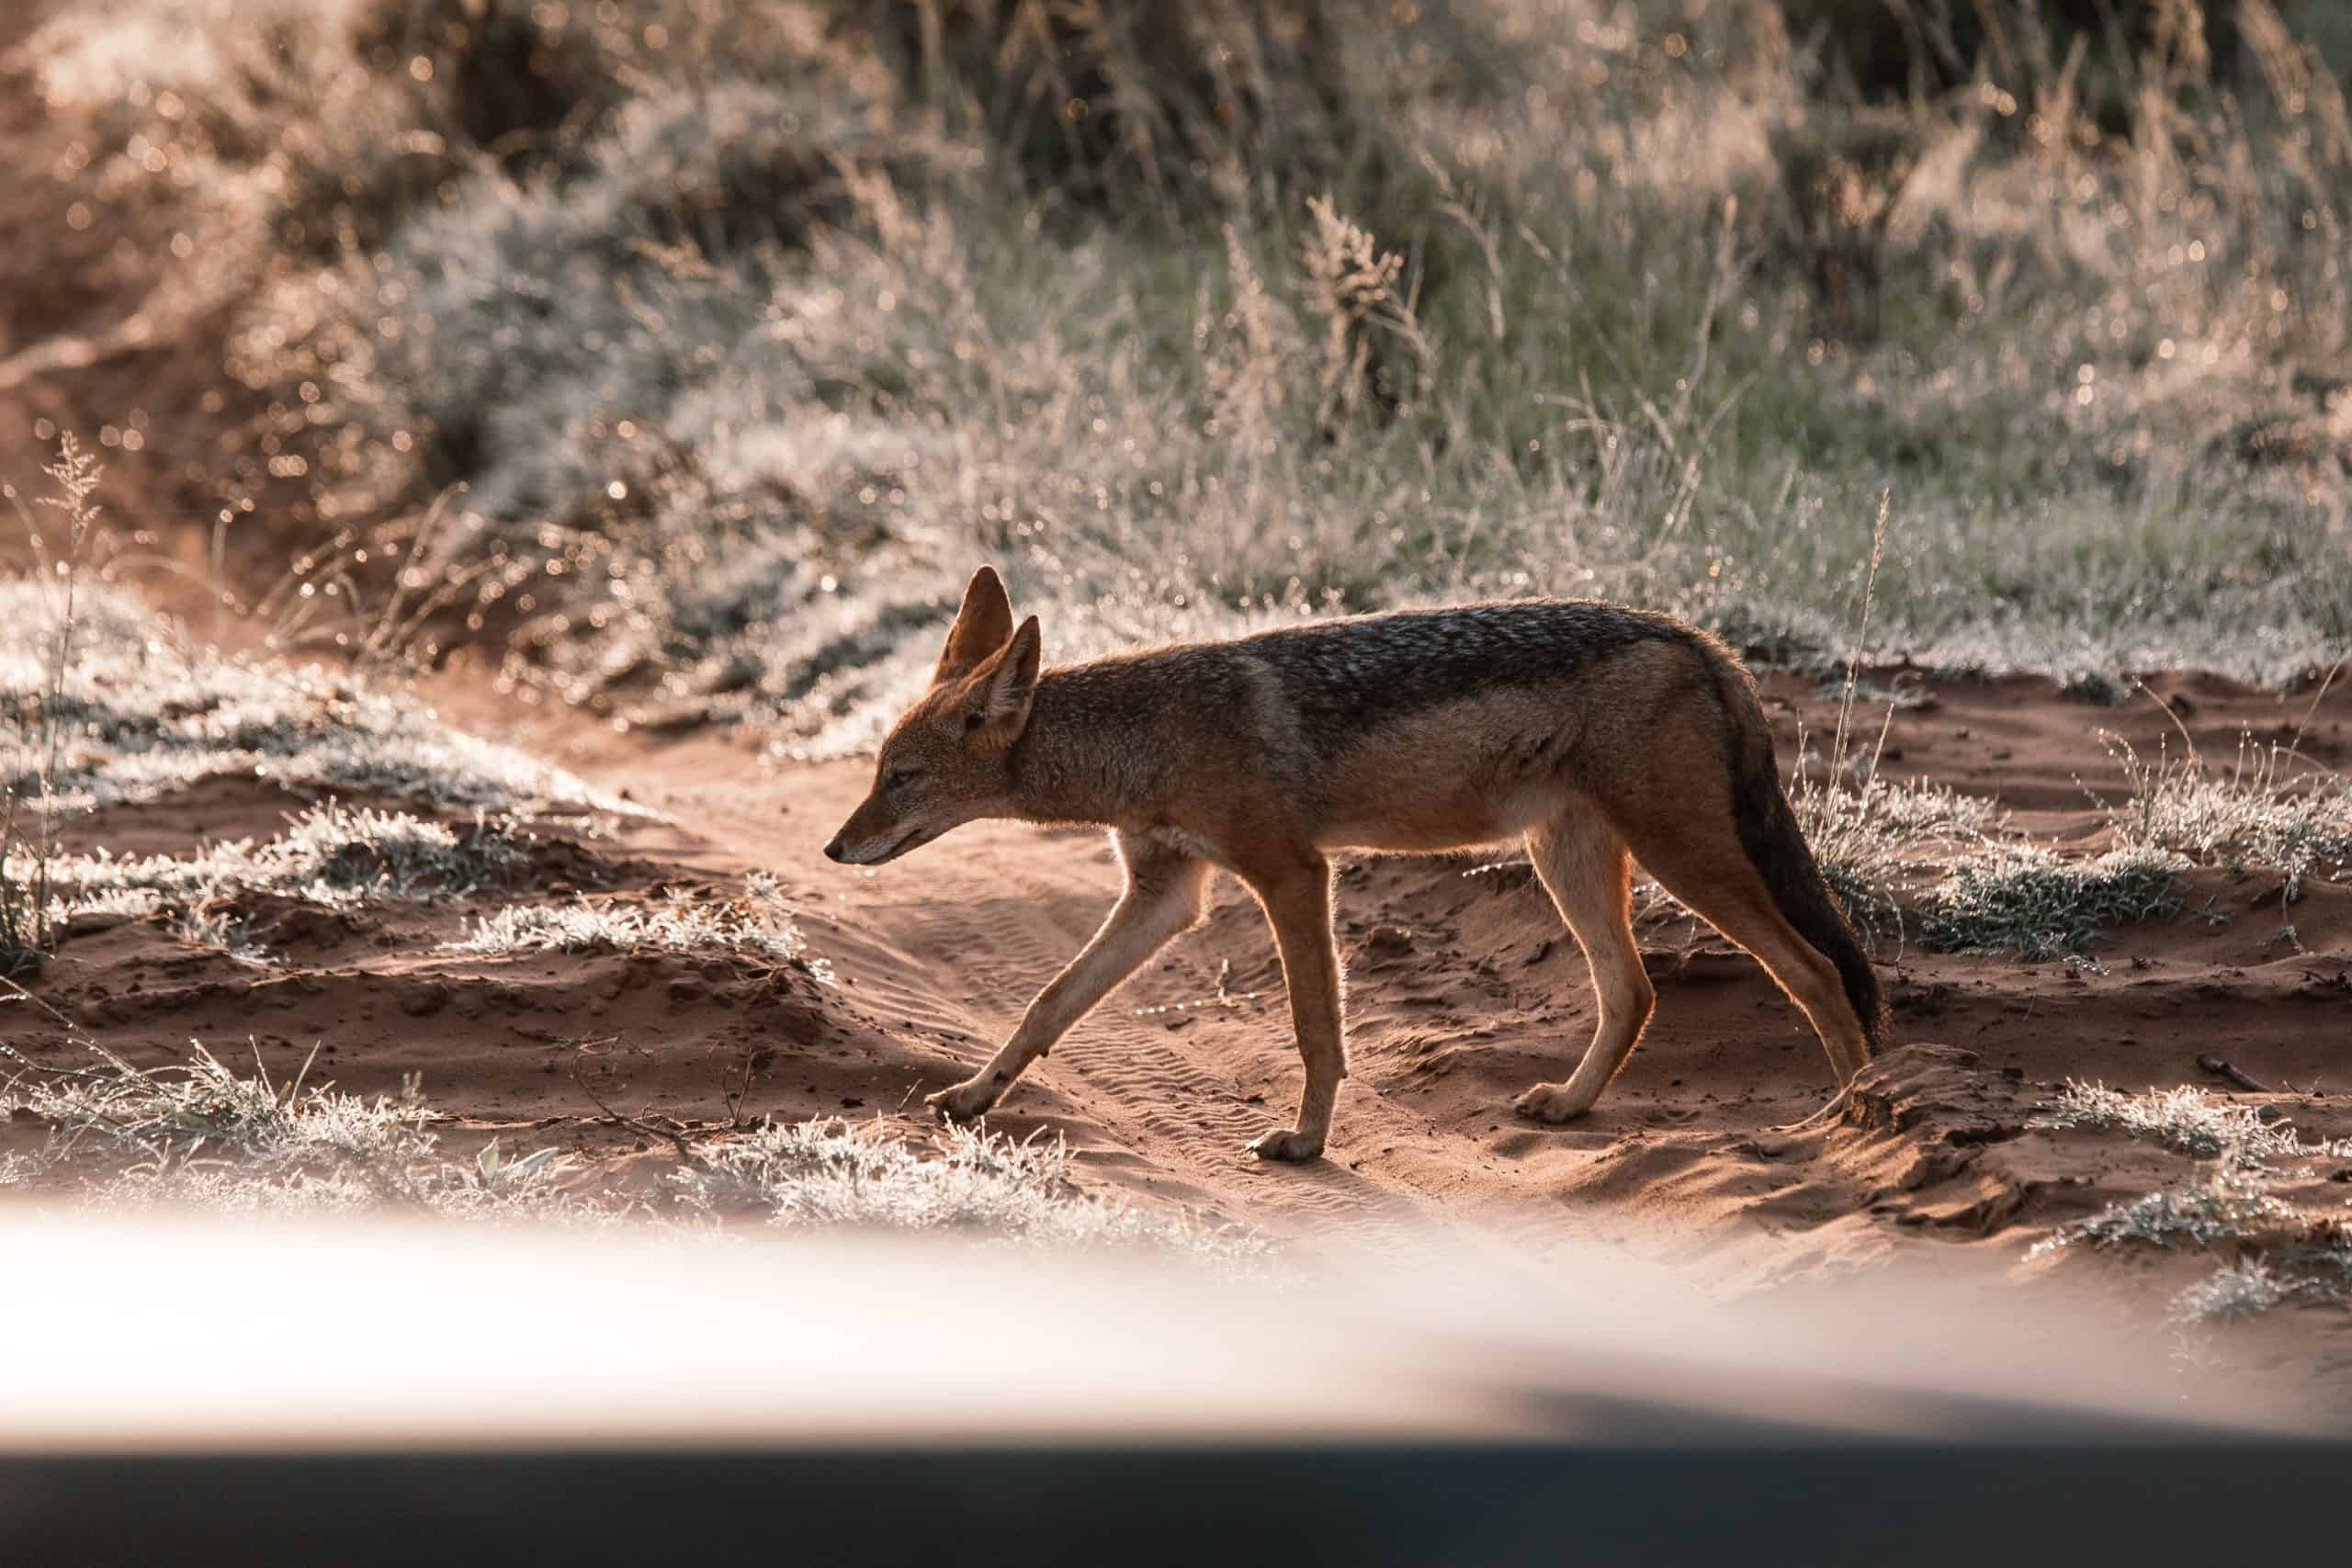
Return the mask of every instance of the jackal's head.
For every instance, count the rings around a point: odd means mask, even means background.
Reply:
[[[1042,637],[1035,615],[1015,626],[1005,589],[994,570],[983,565],[971,580],[926,694],[898,720],[880,749],[874,786],[824,850],[830,859],[850,864],[880,864],[1001,806],[1010,793],[1009,752],[1027,722],[1039,672]]]

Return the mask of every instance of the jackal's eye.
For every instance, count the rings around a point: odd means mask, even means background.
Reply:
[[[883,784],[886,790],[894,791],[901,788],[916,777],[919,771],[909,767],[890,770],[884,777]]]

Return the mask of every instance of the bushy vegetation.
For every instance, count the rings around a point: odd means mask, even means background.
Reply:
[[[0,582],[0,694],[7,746],[0,778],[0,975],[29,975],[65,922],[83,913],[164,918],[184,939],[255,963],[271,956],[239,908],[257,894],[327,908],[469,894],[518,872],[535,838],[531,821],[560,816],[584,831],[638,809],[514,750],[460,732],[368,681],[315,666],[298,670],[204,649],[129,594],[81,581],[73,570]],[[119,854],[62,849],[58,830],[80,812],[142,805],[212,778],[254,777],[296,791],[358,791],[417,807],[348,806],[334,798],[290,809],[279,832],[208,844],[187,854]]]
[[[304,1081],[273,1084],[257,1061],[251,1077],[240,1077],[198,1043],[183,1066],[141,1071],[102,1049],[93,1049],[93,1066],[57,1071],[24,1065],[6,1095],[11,1109],[55,1124],[54,1157],[68,1159],[92,1144],[155,1171],[171,1171],[200,1159],[236,1161],[262,1168],[393,1165],[422,1156],[432,1145],[422,1126],[426,1115],[413,1095],[368,1101]]]
[[[2292,907],[2307,876],[2340,876],[2352,859],[2352,788],[2340,774],[2297,761],[2291,747],[2256,748],[2248,740],[2230,770],[2214,769],[2196,756],[2144,761],[2120,742],[2128,792],[2106,807],[2114,849],[2094,854],[2066,852],[2018,836],[1992,803],[1921,783],[1894,787],[1869,773],[1857,779],[1800,772],[1791,795],[1828,880],[1857,919],[1936,952],[2015,953],[2027,960],[2086,956],[2114,926],[2181,913],[2184,874],[2194,867],[2254,868],[2275,874],[2290,938]]]
[[[2058,1245],[2079,1242],[2100,1247],[2141,1241],[2167,1249],[2179,1246],[2201,1247],[2242,1241],[2258,1230],[2275,1229],[2296,1219],[2296,1210],[2275,1196],[2261,1176],[2233,1166],[2218,1172],[2204,1182],[2179,1189],[2165,1189],[2109,1206],[2062,1230]]]
[[[2007,815],[1992,801],[1920,781],[1898,785],[1871,775],[1859,781],[1818,777],[1801,769],[1791,788],[1792,803],[1828,884],[1855,919],[1874,931],[1900,936],[1905,926],[1902,906],[1960,864],[1995,853],[2007,830]]]
[[[2352,186],[2340,17],[2323,1],[2238,0],[2223,39],[2171,0],[2165,26],[2105,28],[2021,0],[1996,38],[1940,30],[1967,6],[1904,6],[1898,62],[1821,5],[1651,0],[1467,0],[1363,13],[1311,0],[1211,6],[541,0],[118,0],[62,14],[25,47],[54,109],[89,126],[65,194],[95,213],[167,208],[189,254],[170,297],[229,310],[228,366],[267,410],[188,481],[234,508],[266,491],[302,558],[272,608],[291,634],[431,654],[464,638],[504,648],[512,674],[650,717],[752,713],[822,745],[849,745],[920,669],[922,635],[976,556],[1001,562],[1062,654],[1315,610],[1473,593],[1602,592],[1679,609],[1781,658],[1819,658],[1850,622],[1881,489],[1896,496],[1876,636],[1934,664],[2111,681],[2118,670],[2191,663],[2276,682],[2329,663],[2351,631],[2352,567],[2342,548],[2352,292],[2341,269]]]
[[[192,855],[115,856],[104,852],[56,855],[39,867],[28,856],[11,863],[9,874],[29,884],[37,879],[50,889],[52,925],[84,913],[169,917],[185,938],[253,962],[269,956],[230,906],[256,893],[282,896],[328,908],[381,900],[411,900],[469,893],[515,869],[524,860],[530,835],[510,820],[479,820],[462,830],[399,811],[351,809],[332,802],[293,814],[285,831],[266,840],[242,840],[211,845]]]

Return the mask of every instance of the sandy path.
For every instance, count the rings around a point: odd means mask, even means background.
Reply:
[[[796,766],[782,777],[737,749],[698,742],[654,757],[572,755],[571,764],[627,784],[644,803],[673,815],[700,847],[681,846],[680,859],[722,876],[768,869],[802,892],[803,922],[814,948],[831,957],[852,1005],[925,1054],[925,1090],[978,1065],[1016,1023],[1030,997],[1088,938],[1116,892],[1119,873],[1102,834],[984,822],[960,830],[946,849],[876,870],[848,871],[826,862],[817,849],[865,790],[871,771],[860,762]],[[1119,1184],[1234,1213],[1360,1231],[1438,1216],[1437,1201],[1462,1196],[1463,1140],[1408,1105],[1372,1092],[1350,1097],[1348,1150],[1306,1170],[1270,1170],[1243,1149],[1295,1096],[1296,1074],[1278,971],[1255,906],[1230,879],[1222,881],[1207,929],[1175,945],[1098,1010],[1028,1075],[991,1123],[1019,1134],[1043,1127],[1060,1132]],[[1231,1003],[1216,1001],[1219,968],[1229,961]]]

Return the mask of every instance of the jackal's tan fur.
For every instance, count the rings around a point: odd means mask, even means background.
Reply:
[[[1655,999],[1628,923],[1632,860],[1758,960],[1812,1022],[1842,1084],[1866,1063],[1883,1020],[1872,970],[1807,850],[1775,773],[1770,738],[1748,676],[1719,641],[1673,618],[1588,601],[1532,601],[1313,622],[1231,642],[1182,645],[1043,671],[1037,618],[1015,625],[1001,581],[985,566],[973,577],[928,691],[882,744],[874,788],[826,849],[837,862],[879,864],[976,818],[1105,825],[1114,830],[1127,885],[1100,931],[1034,1001],[1011,1038],[975,1076],[930,1098],[948,1116],[976,1117],[1091,1008],[1202,914],[1213,869],[1231,870],[1260,899],[1279,947],[1306,1081],[1295,1127],[1272,1131],[1252,1146],[1268,1159],[1311,1159],[1324,1149],[1345,1064],[1339,960],[1331,941],[1329,852],[1343,849],[1438,852],[1519,838],[1591,967],[1600,1012],[1593,1041],[1566,1082],[1533,1086],[1516,1102],[1522,1114],[1556,1123],[1588,1111],[1639,1040]]]

